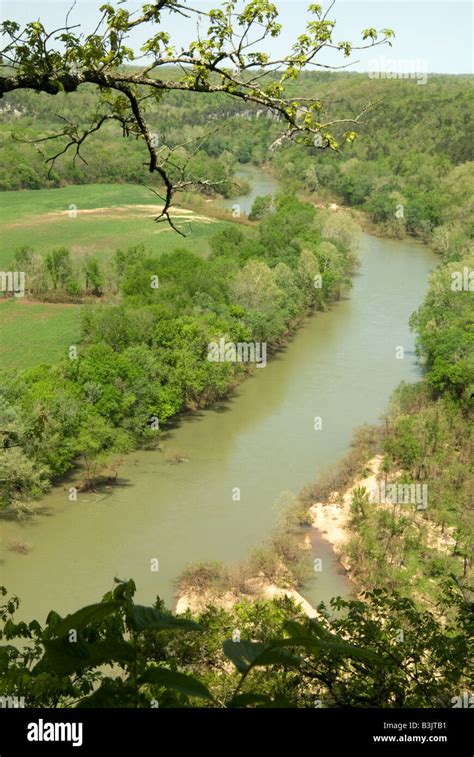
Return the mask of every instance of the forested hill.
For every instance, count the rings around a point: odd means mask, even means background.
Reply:
[[[256,107],[224,95],[202,94],[198,97],[169,91],[152,108],[149,118],[160,142],[174,148],[195,139],[199,141],[177,150],[182,161],[201,144],[189,165],[190,175],[225,182],[238,163],[270,163],[285,180],[323,200],[331,198],[366,211],[390,234],[412,233],[431,239],[443,253],[455,237],[461,248],[473,233],[473,221],[461,232],[459,220],[467,221],[471,213],[470,190],[474,177],[473,163],[474,137],[473,113],[474,95],[472,76],[427,75],[427,79],[375,79],[363,74],[307,72],[295,83],[288,83],[288,96],[318,97],[323,105],[323,123],[344,117],[355,117],[368,107],[355,129],[359,136],[350,144],[343,146],[342,133],[339,150],[328,149],[323,138],[321,147],[284,142],[269,152],[269,148],[286,127]],[[41,138],[76,127],[86,128],[97,108],[98,96],[88,84],[75,93],[52,96],[26,91],[11,93],[1,101],[0,189],[55,187],[67,183],[110,182],[148,182],[150,177],[144,166],[144,145],[132,137],[122,139],[119,127],[113,123],[88,139],[81,152],[87,163],[68,155],[45,165],[45,157],[60,151],[68,138],[38,142]],[[228,196],[232,187],[224,182],[219,190]],[[36,141],[36,145],[17,140]]]
[[[308,92],[333,101],[327,105],[332,118],[340,118],[342,113],[360,114],[370,101],[372,107],[361,117],[362,124],[356,128],[360,136],[351,144],[344,147],[335,155],[328,150],[312,151],[318,159],[308,163],[300,154],[301,148],[291,146],[274,153],[274,161],[283,176],[297,176],[297,181],[308,191],[335,195],[347,204],[368,211],[376,222],[384,224],[386,232],[397,235],[407,231],[430,239],[434,232],[434,241],[440,251],[445,251],[447,225],[451,230],[461,221],[471,220],[470,232],[472,236],[472,204],[474,132],[474,105],[473,78],[466,76],[428,76],[425,85],[410,79],[371,79],[362,75],[331,75],[317,77],[305,76],[302,80],[308,82]]]

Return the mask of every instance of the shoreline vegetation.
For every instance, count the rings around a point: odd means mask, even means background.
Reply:
[[[22,372],[3,372],[2,440],[2,503],[28,515],[28,504],[81,462],[86,478],[80,489],[95,488],[108,462],[140,446],[155,446],[167,421],[186,410],[201,409],[224,397],[254,368],[250,363],[207,360],[208,346],[224,338],[228,342],[267,345],[270,354],[281,348],[309,314],[331,307],[351,286],[350,277],[355,268],[358,227],[348,215],[319,211],[295,198],[280,196],[271,212],[246,234],[230,223],[210,238],[211,252],[205,259],[177,247],[176,253],[157,253],[142,247],[117,250],[108,271],[114,282],[108,303],[97,297],[92,307],[83,308],[80,341],[69,348],[69,358],[53,366],[39,365]],[[52,286],[55,298],[68,297],[75,280],[68,249],[54,250],[44,258],[25,248],[16,252],[17,260],[31,277],[31,293]],[[86,276],[100,288],[101,271],[91,258]],[[158,287],[149,286],[156,278]]]

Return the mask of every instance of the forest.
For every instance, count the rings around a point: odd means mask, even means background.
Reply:
[[[223,182],[217,190],[227,196],[232,190],[233,169],[240,164],[268,165],[294,189],[319,202],[332,199],[364,212],[382,233],[397,236],[412,234],[431,242],[441,254],[455,248],[466,249],[473,232],[470,223],[474,155],[473,93],[469,77],[431,76],[424,88],[409,80],[371,80],[360,74],[302,72],[297,82],[288,84],[289,95],[319,98],[326,103],[329,118],[340,119],[345,113],[359,113],[367,103],[371,103],[353,140],[348,142],[338,133],[336,144],[296,145],[284,141],[275,149],[268,151],[282,133],[282,123],[255,106],[243,108],[222,96],[205,95],[183,108],[184,95],[173,91],[159,107],[159,119],[150,114],[150,122],[163,141],[172,148],[190,141],[193,147],[189,170],[197,179],[205,173],[213,181]],[[58,95],[53,120],[47,95],[20,92],[9,95],[9,106],[0,132],[4,148],[0,157],[0,189],[56,187],[69,183],[146,181],[136,157],[144,147],[133,138],[123,139],[119,154],[114,149],[116,134],[112,125],[87,143],[86,162],[66,160],[46,165],[39,145],[28,144],[53,133],[67,115],[71,121],[89,111],[93,113],[95,99],[93,91],[82,90],[73,96]],[[16,140],[10,139],[12,123],[18,127]],[[12,174],[7,167],[14,162],[18,169]]]

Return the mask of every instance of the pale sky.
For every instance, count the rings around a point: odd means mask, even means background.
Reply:
[[[337,0],[328,17],[336,21],[335,42],[346,40],[359,42],[361,30],[370,26],[380,29],[386,27],[394,29],[396,35],[392,49],[387,46],[356,53],[350,59],[355,62],[348,70],[366,71],[373,67],[374,59],[387,61],[420,63],[420,69],[440,73],[473,73],[473,7],[471,2],[452,0],[441,2],[426,0]],[[1,9],[3,18],[23,22],[40,19],[48,29],[55,28],[63,23],[73,0],[2,0]],[[269,49],[278,56],[287,52],[298,35],[304,31],[307,7],[311,0],[274,0],[279,10],[283,31],[280,37],[272,42]],[[78,0],[70,16],[70,23],[80,23],[90,32],[100,18],[98,9],[105,0]],[[196,38],[195,24],[175,15],[165,15],[165,27],[178,47]],[[317,57],[319,62],[333,65],[345,63],[341,54],[325,50]],[[219,1],[191,0],[190,6],[205,10],[221,6]],[[129,45],[137,51],[147,36],[141,32],[132,36]],[[145,3],[128,0],[121,6],[131,10],[138,9]],[[110,0],[116,8],[118,3]],[[329,5],[323,2],[323,9]]]

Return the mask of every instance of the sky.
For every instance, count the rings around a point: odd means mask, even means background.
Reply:
[[[355,43],[361,40],[360,32],[367,27],[392,28],[396,34],[392,48],[386,46],[354,53],[350,59],[349,71],[368,71],[382,67],[386,70],[393,70],[407,62],[416,70],[450,74],[473,73],[474,46],[473,37],[473,6],[471,2],[452,0],[441,2],[429,0],[337,0],[328,17],[336,22],[334,41],[348,40]],[[73,0],[0,0],[2,18],[22,22],[40,19],[47,29],[61,26]],[[307,7],[311,0],[273,0],[278,8],[283,29],[281,36],[270,44],[269,50],[279,57],[287,53],[298,35],[304,31]],[[98,7],[106,0],[77,0],[70,17],[70,23],[81,23],[87,31],[92,31],[99,17]],[[185,45],[196,38],[195,21],[189,22],[179,16],[165,16],[165,26],[176,46]],[[347,63],[339,52],[325,50],[317,58],[320,63],[334,66]],[[189,3],[193,8],[206,10],[220,6],[220,1],[193,0]],[[136,51],[146,38],[145,33],[134,33],[129,44]],[[146,2],[128,0],[121,6],[131,10],[138,9]],[[324,9],[328,7],[328,3],[321,2]],[[109,0],[115,7],[117,0]],[[261,45],[255,49],[266,49]]]

